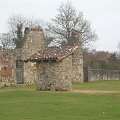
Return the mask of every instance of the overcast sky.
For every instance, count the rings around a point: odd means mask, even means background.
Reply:
[[[96,31],[96,35],[97,34],[99,39],[95,42],[94,47],[98,50],[103,50],[113,52],[118,50],[117,45],[118,45],[118,41],[120,41],[120,30],[119,32],[120,24],[120,0],[71,0],[72,4],[75,8],[78,11],[82,11],[86,19],[90,21],[93,29]],[[57,14],[57,8],[61,5],[61,1],[62,2],[66,3],[67,0],[0,0],[0,33],[6,32],[7,28],[7,21],[10,16],[14,14],[18,14],[20,13],[26,16],[30,17],[34,17],[38,19],[40,18],[41,19],[48,21],[52,18]]]

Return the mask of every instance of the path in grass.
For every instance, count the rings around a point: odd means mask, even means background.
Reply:
[[[111,94],[116,93],[120,93],[120,91],[111,91],[99,90],[73,90],[73,92],[81,93],[90,94],[110,94],[113,93]]]
[[[113,91],[99,90],[76,90],[78,89],[70,91],[71,93],[75,93],[73,92],[78,93],[91,94],[107,94],[120,93],[120,91]],[[5,92],[16,91],[16,89],[0,89],[0,92]],[[32,89],[22,89],[18,91],[23,91],[21,90],[25,91],[23,90],[28,91],[36,91]],[[54,92],[56,91],[51,91]],[[68,92],[67,90],[66,92]],[[48,90],[48,92],[49,92],[49,91]]]

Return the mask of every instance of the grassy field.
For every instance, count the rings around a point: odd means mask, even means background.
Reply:
[[[120,91],[120,80],[116,81],[101,81],[91,82],[87,82],[80,84],[75,84],[73,85],[73,89],[88,90],[106,90],[110,91],[108,90],[113,91]]]
[[[8,87],[0,89],[0,120],[119,120],[120,118],[120,93],[108,94],[86,94],[70,92],[43,92],[37,91],[35,90],[35,86],[19,86],[15,87]],[[105,81],[103,82],[95,82],[79,84],[74,85],[74,89],[100,90],[108,90],[119,91],[120,89],[120,81]]]

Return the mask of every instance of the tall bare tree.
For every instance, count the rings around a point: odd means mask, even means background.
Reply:
[[[16,37],[13,38],[13,42],[16,46],[16,48],[21,48],[23,45],[24,40],[23,33],[22,28],[23,30],[23,24],[21,24],[23,23],[19,24],[15,27],[17,27],[16,33]]]
[[[32,18],[26,17],[20,14],[16,14],[18,15],[13,15],[8,19],[9,33],[11,34],[14,45],[15,43],[16,48],[21,48],[23,44],[23,43],[24,38],[23,40],[24,32],[25,27],[33,27],[42,26],[43,22],[42,24],[42,20]]]
[[[47,29],[46,29],[53,38],[54,35],[54,38],[59,38],[63,40],[67,40],[68,43],[70,41],[72,29],[76,29],[76,30],[81,32],[82,34],[82,41],[83,45],[87,45],[94,41],[95,39],[96,41],[97,36],[93,30],[92,30],[90,22],[89,22],[85,19],[84,18],[82,12],[77,13],[75,9],[75,7],[74,9],[70,2],[68,2],[65,4],[60,5],[59,10],[58,8],[58,13],[55,17],[54,20],[53,18],[49,24],[48,22]]]
[[[0,36],[0,40],[2,47],[2,48],[7,49],[11,48],[13,45],[11,37],[11,34],[9,33],[2,33]]]
[[[8,20],[8,27],[9,31],[13,38],[17,37],[17,34],[18,26],[21,26],[22,24],[22,31],[26,25],[26,19],[23,15],[19,14],[16,15],[12,15]]]
[[[9,33],[11,34],[12,41],[14,44],[16,48],[20,48],[22,46],[23,40],[23,31],[26,25],[26,19],[23,15],[17,14],[19,15],[12,15],[8,20]]]

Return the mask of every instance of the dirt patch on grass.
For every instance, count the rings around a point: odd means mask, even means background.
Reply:
[[[79,90],[75,89],[77,90],[72,90],[72,92],[77,93],[91,94],[107,94],[120,93],[120,91],[113,91],[99,90]],[[21,90],[25,91],[23,90],[28,91],[34,91],[36,90],[26,89],[12,89],[8,88],[10,89],[0,89],[0,92],[15,91],[23,91]],[[50,92],[50,91],[49,90],[49,92]],[[52,90],[52,92],[53,92],[53,91]]]
[[[120,91],[109,91],[97,90],[73,90],[73,92],[74,92],[78,93],[76,92],[80,93],[93,94],[107,94],[116,93],[120,93]]]

